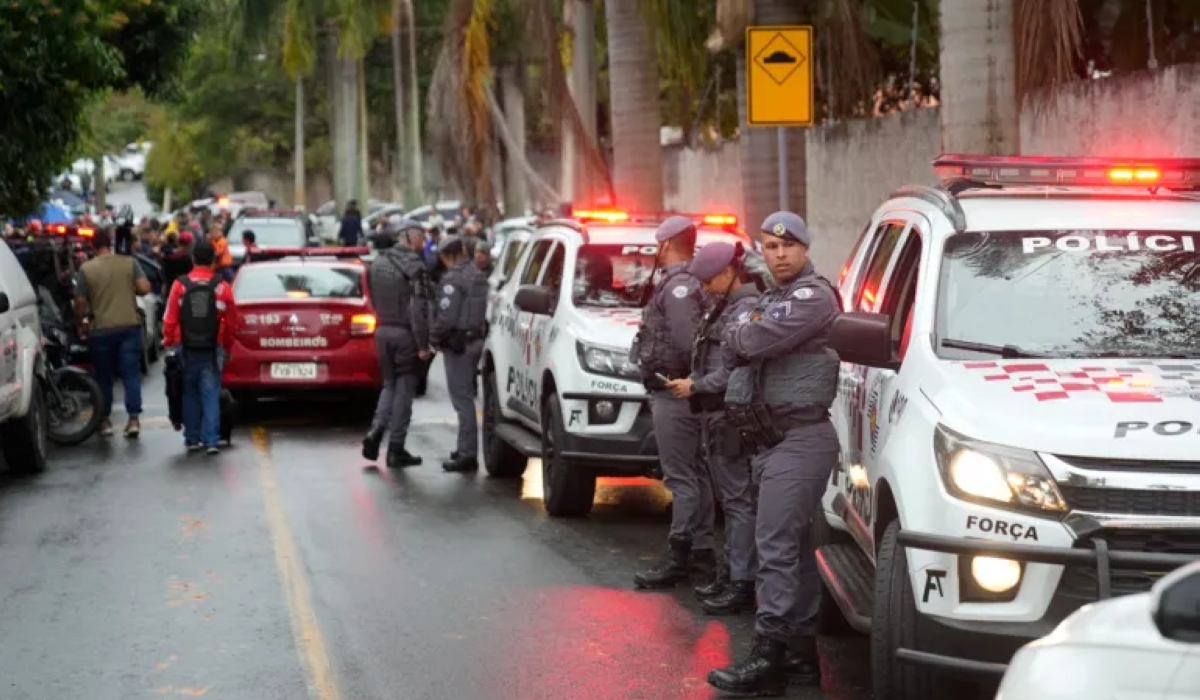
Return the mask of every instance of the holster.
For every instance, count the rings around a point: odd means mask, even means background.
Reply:
[[[690,409],[692,413],[708,413],[722,411],[725,407],[723,394],[693,394],[688,400]]]
[[[771,449],[783,441],[785,435],[776,425],[765,405],[758,403],[753,404],[731,404],[725,406],[725,413],[731,424],[739,433],[743,445],[748,453],[752,454]]]
[[[447,337],[446,346],[449,351],[459,354],[465,352],[468,341],[467,338],[467,332],[456,330],[450,332]]]

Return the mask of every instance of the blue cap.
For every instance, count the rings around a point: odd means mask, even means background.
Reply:
[[[695,229],[696,225],[694,221],[687,217],[675,215],[668,218],[660,224],[655,234],[655,238],[657,242],[662,243],[667,241],[684,233],[690,229]]]
[[[778,238],[790,238],[806,246],[810,245],[811,241],[805,221],[797,214],[787,211],[779,211],[768,216],[764,221],[761,227],[762,234]]]
[[[702,247],[696,254],[689,266],[688,271],[702,282],[709,282],[733,263],[736,257],[736,246],[726,242],[712,242]]]

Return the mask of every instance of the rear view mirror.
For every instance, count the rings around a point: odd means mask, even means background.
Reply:
[[[856,312],[842,314],[834,322],[827,345],[837,352],[842,362],[884,369],[898,369],[900,363],[893,354],[889,328],[891,318],[886,314]]]
[[[10,310],[10,301],[6,293],[0,292],[0,313],[4,313]]]
[[[1200,643],[1200,561],[1181,568],[1162,578],[1153,588],[1152,616],[1156,627],[1165,638],[1184,643]]]
[[[517,291],[514,302],[517,308],[522,311],[537,315],[550,315],[552,311],[552,296],[548,288],[536,285],[523,285]]]

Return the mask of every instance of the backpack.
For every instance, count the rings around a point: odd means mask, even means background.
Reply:
[[[180,303],[180,328],[183,347],[189,350],[209,351],[217,349],[219,342],[220,319],[216,291],[221,279],[214,276],[210,281],[197,281],[185,276],[179,280],[184,290]]]

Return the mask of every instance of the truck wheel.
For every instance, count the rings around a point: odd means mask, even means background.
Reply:
[[[953,694],[953,684],[930,669],[898,660],[895,655],[897,648],[920,649],[920,614],[916,609],[915,596],[908,570],[906,550],[897,540],[901,528],[900,520],[894,520],[888,526],[878,546],[872,615],[871,660],[875,700],[925,700],[942,697],[967,697]]]
[[[514,448],[496,434],[496,428],[503,422],[495,380],[494,372],[488,369],[483,376],[483,410],[482,433],[484,444],[485,467],[489,476],[499,478],[512,478],[521,476],[527,467],[528,461],[524,454]]]
[[[856,633],[844,616],[840,607],[822,579],[821,588],[821,596],[817,628],[818,634],[825,636],[848,636]],[[814,549],[833,544],[843,544],[852,540],[849,536],[832,528],[827,521],[823,506],[818,508],[812,519],[811,536]]]
[[[561,408],[555,396],[551,395],[543,404],[542,417],[543,475],[543,495],[544,505],[549,515],[557,517],[576,517],[585,515],[591,511],[595,495],[596,475],[590,471],[568,462],[561,457],[561,447],[565,442],[565,432]]]
[[[43,471],[47,464],[48,414],[42,388],[35,380],[30,401],[29,409],[26,415],[12,420],[0,427],[0,451],[8,468],[17,473],[28,474]]]

